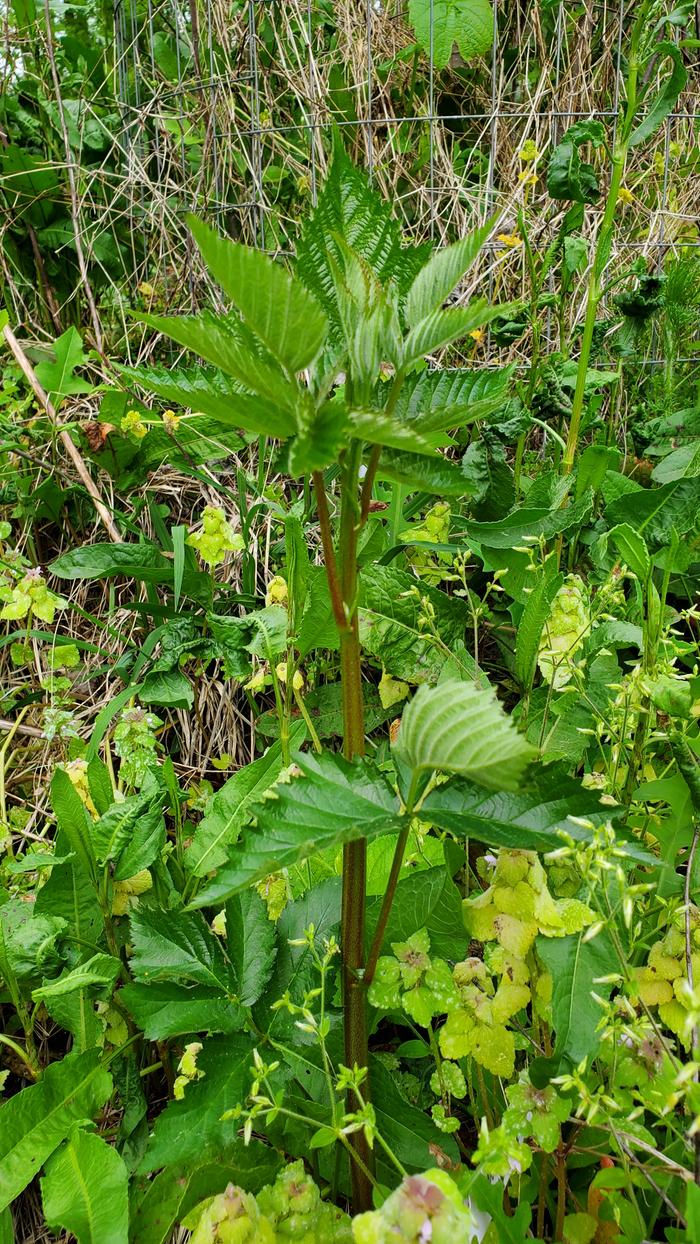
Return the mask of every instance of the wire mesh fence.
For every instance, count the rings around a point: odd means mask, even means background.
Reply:
[[[542,176],[531,186],[519,154],[528,140],[544,155],[576,119],[601,119],[615,136],[626,38],[633,6],[623,0],[577,5],[541,0],[493,3],[493,47],[488,58],[465,63],[455,46],[445,69],[435,63],[434,37],[446,5],[429,0],[429,45],[418,46],[406,4],[388,0],[287,0],[251,0],[231,7],[216,0],[116,1],[115,24],[124,153],[132,181],[133,225],[141,239],[142,271],[150,285],[156,273],[166,302],[185,288],[193,299],[201,277],[181,226],[188,208],[208,217],[234,236],[276,252],[290,250],[298,224],[314,200],[328,160],[333,130],[393,205],[411,239],[452,240],[496,211],[504,238],[515,235],[518,207],[525,202],[534,246],[545,247],[560,225],[562,212],[548,198]],[[627,173],[629,193],[611,262],[619,265],[640,254],[659,270],[669,249],[699,245],[696,224],[700,188],[696,80],[693,75],[679,110],[667,119],[652,148],[639,151]],[[525,288],[524,251],[495,240],[473,280],[494,295],[517,297]],[[600,212],[588,210],[586,229],[595,233]]]
[[[464,295],[477,288],[501,300],[524,297],[528,286],[525,247],[507,244],[517,234],[518,208],[525,207],[531,247],[541,253],[556,234],[566,207],[547,196],[546,156],[572,122],[586,118],[600,119],[613,139],[620,107],[626,42],[636,4],[628,1],[492,0],[493,43],[489,54],[464,60],[456,45],[446,58],[443,25],[448,8],[468,0],[116,0],[102,31],[104,71],[99,77],[82,63],[82,82],[61,75],[80,183],[72,220],[61,234],[52,219],[39,221],[21,284],[12,251],[6,252],[4,277],[19,319],[36,318],[25,282],[38,246],[56,288],[59,307],[76,303],[79,281],[61,291],[61,262],[72,258],[77,228],[87,266],[94,269],[103,307],[124,323],[126,307],[141,299],[152,309],[184,309],[216,294],[207,286],[185,224],[186,211],[193,210],[235,237],[278,254],[292,251],[298,227],[315,200],[329,160],[334,133],[390,202],[410,240],[450,241],[497,212],[499,225]],[[652,272],[662,270],[670,252],[700,247],[697,219],[700,196],[697,51],[684,52],[690,70],[687,90],[654,138],[632,152],[611,265],[621,272],[641,255]],[[30,33],[5,23],[5,82],[36,58],[38,79],[47,43],[40,21]],[[475,341],[470,357],[477,363],[518,357],[521,344],[496,351]],[[54,146],[37,168],[60,179],[60,158]],[[520,156],[528,142],[541,154],[535,177]],[[586,209],[584,235],[595,235],[603,207]],[[66,16],[46,1],[46,18],[60,36]],[[2,235],[13,230],[13,196],[7,192]],[[573,294],[574,320],[585,302],[583,273]],[[546,333],[556,347],[556,325],[550,315]],[[44,74],[47,105],[55,104]],[[416,13],[424,14],[418,43]],[[8,185],[20,185],[13,170]]]

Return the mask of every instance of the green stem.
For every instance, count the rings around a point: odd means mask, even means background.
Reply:
[[[602,277],[609,259],[615,227],[615,217],[619,193],[622,183],[637,104],[637,93],[640,64],[638,57],[639,45],[649,7],[648,3],[642,5],[634,25],[631,36],[626,87],[626,108],[612,154],[612,173],[588,284],[586,313],[577,373],[576,385],[566,447],[562,463],[563,475],[572,473],[578,445],[584,404],[586,379],[598,308],[602,294]]]

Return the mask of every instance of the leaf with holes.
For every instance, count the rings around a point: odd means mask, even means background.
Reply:
[[[494,29],[494,14],[489,0],[409,0],[409,17],[414,28],[417,41],[439,70],[447,67],[455,44],[464,60],[468,61],[477,56],[485,55],[492,48]]]

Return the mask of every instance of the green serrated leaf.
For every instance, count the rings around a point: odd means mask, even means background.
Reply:
[[[217,989],[225,995],[234,995],[236,991],[235,973],[217,938],[200,915],[193,912],[161,910],[142,906],[131,915],[132,972],[135,978],[143,983],[157,981],[193,982]]]
[[[189,1085],[182,1100],[170,1102],[156,1120],[148,1149],[139,1167],[139,1173],[148,1173],[170,1164],[190,1164],[204,1152],[214,1149],[221,1151],[235,1142],[240,1129],[240,1119],[222,1120],[223,1113],[238,1107],[245,1100],[250,1088],[250,1069],[253,1064],[253,1041],[248,1035],[216,1036],[206,1042],[196,1062],[202,1078]]]
[[[275,924],[269,918],[265,901],[252,889],[233,896],[226,904],[226,937],[229,955],[236,971],[239,996],[242,1006],[253,1006],[259,999],[270,977],[276,959],[276,941]]]
[[[276,404],[280,408],[269,428],[270,435],[288,435],[295,430],[292,416],[302,391],[294,379],[286,376],[273,357],[261,350],[246,326],[233,316],[217,316],[207,311],[195,316],[142,316],[143,321],[156,331],[164,334],[232,377],[250,394],[255,394],[266,401],[262,417],[266,417],[270,407]],[[253,415],[255,409],[249,403],[247,408]],[[246,408],[241,404],[239,410],[241,415]]]
[[[241,1029],[246,1021],[242,1007],[232,1001],[219,990],[199,984],[194,986],[180,985],[170,981],[147,983],[129,983],[118,993],[119,1001],[127,1008],[147,1040],[156,1041],[193,1033],[231,1033]]]
[[[291,417],[271,401],[242,391],[239,385],[217,369],[197,367],[171,369],[156,364],[147,366],[116,368],[126,381],[160,397],[174,407],[181,407],[211,418],[228,427],[243,428],[262,434],[268,433],[272,436],[285,437],[294,429]],[[227,441],[231,449],[242,443],[238,437],[233,443],[228,436]]]
[[[439,309],[458,285],[478,256],[494,225],[495,221],[491,220],[452,245],[437,250],[419,272],[408,291],[405,308],[406,319],[409,326],[414,327],[435,311]]]
[[[410,330],[403,343],[401,353],[401,364],[403,368],[408,369],[428,355],[486,325],[492,320],[508,312],[508,305],[504,304],[497,307],[489,306],[485,299],[477,299],[463,307],[450,307],[433,311]]]
[[[365,568],[362,577],[359,615],[361,643],[364,651],[381,661],[388,673],[414,684],[436,681],[452,653],[463,643],[468,621],[468,610],[463,600],[445,594],[422,583],[418,592],[414,576],[389,566],[376,565]],[[442,642],[437,642],[421,623],[421,598],[425,598],[434,611],[435,622]]]
[[[301,775],[277,784],[255,810],[255,824],[244,830],[226,865],[220,869],[215,879],[196,896],[192,905],[198,907],[221,902],[256,881],[301,861],[323,849],[332,848],[361,837],[372,838],[384,833],[398,832],[402,825],[397,799],[382,774],[368,761],[359,759],[351,763],[332,753],[315,756],[298,754],[296,760]]]
[[[262,251],[247,247],[223,237],[193,216],[188,216],[188,224],[211,273],[241,313],[245,321],[268,350],[291,372],[297,372],[308,366],[319,352],[327,333],[328,321],[321,307],[305,287]]]
[[[60,1228],[72,1233],[78,1244],[128,1244],[128,1170],[118,1151],[98,1136],[75,1128],[63,1147],[48,1161],[45,1174],[41,1181],[42,1200],[47,1223],[55,1233]]]
[[[433,688],[421,687],[404,711],[395,747],[397,755],[416,774],[426,770],[435,770],[459,774],[492,790],[518,790],[525,768],[535,756],[535,751],[515,729],[511,719],[505,714],[493,692],[471,683],[448,681]]]
[[[185,867],[196,877],[203,877],[225,861],[228,849],[236,841],[242,827],[249,817],[251,808],[276,781],[282,769],[282,752],[280,743],[276,743],[261,757],[237,772],[215,793],[207,806],[205,813],[185,854]],[[304,731],[297,729],[292,731],[290,742],[293,749],[300,745]]]
[[[539,568],[517,627],[515,658],[515,673],[522,687],[527,691],[531,688],[537,667],[537,660],[542,634],[549,615],[552,603],[564,581],[564,575],[556,572],[556,561],[554,556]]]

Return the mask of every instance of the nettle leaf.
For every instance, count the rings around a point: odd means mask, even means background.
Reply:
[[[128,1171],[121,1154],[99,1136],[76,1128],[63,1146],[48,1162],[45,1175],[41,1181],[42,1203],[47,1224],[55,1233],[61,1228],[74,1236],[79,1244],[128,1244]]]
[[[301,371],[316,357],[326,337],[328,326],[327,316],[307,288],[260,250],[252,249],[223,237],[193,216],[188,216],[188,224],[211,273],[240,312],[246,322],[269,351],[291,372]]]
[[[419,272],[408,291],[405,307],[406,320],[410,327],[414,327],[432,313],[440,308],[461,281],[478,256],[494,225],[492,219],[456,243],[436,251]]]
[[[294,429],[294,421],[286,413],[294,410],[302,392],[294,380],[286,376],[275,360],[261,349],[246,327],[234,316],[217,316],[207,311],[195,316],[141,316],[142,321],[158,332],[162,333],[233,377],[249,392],[269,400],[269,404],[278,404],[280,408],[269,430],[271,435],[289,435]]]
[[[462,369],[437,369],[415,373],[407,378],[401,389],[395,409],[395,418],[413,425],[422,433],[464,426],[468,422],[484,418],[505,403],[512,371],[512,366],[491,371]]]
[[[575,817],[589,820],[593,825],[603,823],[610,819],[611,809],[602,805],[597,792],[585,789],[576,779],[553,777],[551,770],[545,774],[535,769],[533,773],[527,791],[505,792],[491,792],[462,779],[454,779],[432,790],[421,805],[421,817],[436,826],[460,837],[473,838],[489,846],[541,851],[553,850],[561,845],[560,830],[576,841],[590,840],[590,832],[568,818]]]
[[[226,865],[220,869],[215,879],[196,896],[191,905],[198,907],[220,902],[264,877],[300,862],[322,850],[364,837],[370,839],[384,833],[399,832],[403,822],[396,796],[379,770],[368,761],[360,759],[350,762],[332,753],[315,756],[298,754],[295,759],[301,775],[278,783],[255,810],[255,824],[244,830]]]
[[[506,303],[496,307],[489,306],[485,299],[477,299],[463,307],[450,307],[432,312],[411,329],[404,340],[401,349],[401,367],[408,369],[428,355],[486,325],[492,320],[508,312],[509,308]]]
[[[169,1244],[175,1228],[201,1202],[224,1191],[230,1183],[252,1193],[273,1182],[283,1160],[268,1146],[253,1138],[247,1145],[241,1139],[230,1143],[226,1150],[215,1156],[198,1156],[188,1163],[169,1166],[146,1184],[142,1195],[133,1205],[130,1217],[130,1244]]]
[[[296,271],[306,287],[318,298],[335,326],[339,328],[338,306],[333,271],[344,271],[343,243],[364,259],[378,278],[383,281],[393,276],[402,263],[400,231],[389,206],[369,185],[365,174],[356,169],[337,140],[330,169],[315,206],[303,226],[296,253]]]
[[[185,854],[185,867],[196,877],[203,877],[224,862],[227,857],[227,850],[236,840],[250,813],[251,808],[278,778],[283,766],[281,745],[277,742],[261,757],[238,771],[213,795],[207,806],[205,813]],[[303,730],[292,731],[290,743],[293,748],[300,746]]]
[[[596,149],[605,142],[605,129],[601,122],[590,120],[584,120],[576,123],[567,130],[561,142],[555,147],[550,156],[547,180],[548,192],[553,199],[592,204],[599,200],[600,190],[597,175],[592,165],[581,160],[580,148],[591,142]]]
[[[361,644],[365,652],[381,661],[389,674],[414,684],[436,681],[446,663],[463,642],[468,622],[468,609],[463,599],[451,597],[425,584],[417,585],[414,577],[393,567],[374,565],[366,567],[362,574],[359,616]],[[421,624],[421,598],[425,598],[435,612],[435,623],[441,637],[439,643]]]
[[[610,936],[604,929],[593,940],[585,941],[585,931],[560,938],[549,938],[539,935],[536,941],[537,954],[552,977],[552,1024],[556,1037],[552,1059],[537,1060],[538,1074],[548,1077],[577,1066],[584,1058],[593,1059],[600,1043],[600,1036],[597,1030],[601,1020],[601,1008],[592,995],[608,999],[613,984],[603,984],[600,979],[620,970],[620,963]]]
[[[390,450],[381,456],[378,472],[380,477],[390,479],[414,490],[423,491],[443,496],[471,496],[473,492],[473,474],[469,467],[468,461],[456,462],[439,454],[428,457],[418,453]]]
[[[245,1014],[241,1006],[217,989],[198,984],[189,986],[165,982],[129,983],[118,994],[119,1001],[127,1007],[135,1022],[148,1040],[157,1041],[192,1033],[232,1033],[244,1027]]]
[[[236,970],[239,997],[242,1005],[250,1007],[258,1001],[264,990],[274,966],[276,955],[276,941],[275,924],[269,918],[265,901],[252,889],[235,895],[226,903],[226,938],[229,956]]]
[[[0,1210],[10,1204],[38,1173],[44,1163],[68,1135],[74,1123],[94,1117],[109,1098],[112,1090],[111,1075],[99,1064],[100,1052],[92,1050],[81,1054],[67,1054],[61,1061],[48,1064],[40,1081],[16,1094],[0,1106]]]
[[[350,434],[347,411],[341,403],[328,401],[315,411],[310,405],[300,405],[298,411],[298,431],[290,446],[288,464],[290,474],[296,477],[317,470],[322,470],[336,461]]]
[[[399,450],[406,450],[435,457],[435,446],[417,428],[413,428],[381,411],[365,410],[353,410],[349,415],[352,434],[371,443]]]
[[[147,1151],[139,1166],[139,1173],[144,1174],[174,1163],[187,1164],[213,1148],[220,1151],[234,1143],[240,1130],[240,1119],[222,1120],[222,1114],[238,1106],[245,1100],[250,1088],[254,1043],[250,1037],[241,1035],[215,1037],[206,1042],[198,1058],[197,1067],[204,1077],[189,1084],[182,1101],[171,1101],[156,1120]]]
[[[409,17],[414,29],[417,41],[428,56],[432,57],[436,69],[447,68],[455,43],[465,61],[484,55],[492,48],[494,33],[494,14],[489,0],[409,0]]]
[[[470,683],[451,680],[432,688],[421,687],[404,710],[395,746],[396,755],[415,773],[438,770],[462,775],[484,786],[498,790],[515,790],[519,788],[525,769],[537,753],[516,730],[511,719],[504,712],[493,691]]]
[[[235,973],[221,946],[220,942],[201,916],[193,912],[159,910],[141,905],[131,916],[132,971],[135,978],[145,983],[155,981],[195,982],[218,990],[227,995],[236,995]]]
[[[283,438],[291,433],[293,426],[291,418],[272,401],[244,392],[239,385],[217,369],[196,367],[172,369],[156,364],[150,366],[118,367],[119,371],[126,381],[160,397],[172,405],[203,414],[229,427],[242,428],[255,432]]]

